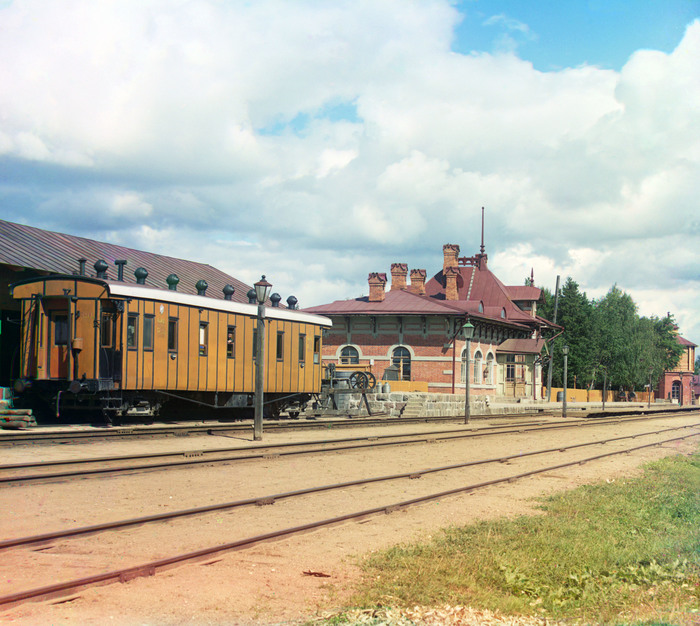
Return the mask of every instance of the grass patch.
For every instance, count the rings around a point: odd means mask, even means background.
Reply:
[[[447,529],[427,544],[399,546],[366,559],[363,583],[353,601],[359,608],[464,605],[507,613],[608,624],[659,624],[700,623],[700,455],[687,456],[670,457],[647,465],[641,477],[582,487],[540,500],[543,515],[479,523],[467,527]]]

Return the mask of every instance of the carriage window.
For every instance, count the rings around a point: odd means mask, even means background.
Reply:
[[[101,319],[101,334],[100,343],[101,347],[110,348],[112,347],[112,318],[111,314],[106,312],[102,312]]]
[[[299,362],[305,362],[305,355],[306,335],[301,333],[299,336],[299,345],[298,358]]]
[[[137,349],[137,338],[138,318],[138,314],[129,314],[127,320],[127,328],[126,343],[128,349]]]
[[[255,360],[257,352],[258,341],[257,340],[257,329],[253,329],[252,342],[252,356],[253,360]]]
[[[321,336],[314,336],[313,359],[313,364],[320,364]]]
[[[200,322],[199,327],[199,356],[207,356],[208,336],[208,323],[204,322]]]
[[[277,332],[276,351],[276,356],[277,360],[283,360],[284,356],[284,332]]]
[[[145,315],[144,319],[143,328],[143,346],[144,350],[153,350],[153,341],[154,319],[154,315]]]
[[[59,346],[64,346],[68,344],[68,315],[54,315],[54,345]]]
[[[168,323],[168,350],[172,352],[177,351],[177,340],[178,318],[169,318]]]
[[[234,358],[235,354],[235,326],[228,326],[227,331],[226,350],[227,358]]]

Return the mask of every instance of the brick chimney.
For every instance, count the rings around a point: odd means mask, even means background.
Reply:
[[[404,263],[393,263],[391,266],[391,272],[392,280],[390,290],[397,290],[406,289],[407,284],[406,281],[408,270],[408,265]]]
[[[454,266],[449,266],[443,270],[445,281],[445,296],[446,300],[459,300],[457,280],[460,273],[458,267]]]
[[[410,291],[415,294],[420,295],[425,295],[425,284],[427,273],[425,269],[412,269],[410,272],[410,278],[411,282],[410,287]]]
[[[445,244],[443,247],[444,262],[443,265],[443,273],[447,267],[458,267],[458,258],[460,250],[459,245],[451,244]]]
[[[368,277],[369,289],[369,302],[380,302],[385,300],[385,287],[387,280],[386,273],[370,273]]]

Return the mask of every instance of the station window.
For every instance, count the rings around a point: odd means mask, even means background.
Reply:
[[[143,325],[143,346],[144,350],[153,350],[154,340],[154,315],[145,315]]]
[[[168,323],[168,351],[173,352],[177,352],[178,318],[169,318]]]
[[[127,322],[126,343],[128,349],[136,349],[137,347],[138,318],[138,314],[129,314],[127,318]]]
[[[313,364],[320,364],[321,338],[319,335],[314,337],[313,358]]]
[[[67,315],[55,315],[53,319],[54,323],[54,345],[59,346],[66,346],[68,343],[68,332],[69,328]]]
[[[283,360],[284,356],[284,331],[277,331],[276,348],[276,356],[277,360]]]
[[[299,334],[299,343],[298,358],[299,362],[305,362],[306,334]]]
[[[199,322],[199,356],[207,356],[208,338],[208,323],[204,322]]]
[[[355,347],[351,346],[347,346],[342,348],[340,354],[340,364],[359,364],[359,352]]]
[[[508,354],[510,355],[506,355],[506,382],[522,382],[524,379],[524,368],[525,356],[521,354],[517,355]]]
[[[411,381],[411,356],[409,351],[407,348],[399,346],[392,351],[392,365],[397,367],[399,371],[399,380]]]
[[[227,326],[226,350],[227,358],[234,358],[235,354],[235,326]]]

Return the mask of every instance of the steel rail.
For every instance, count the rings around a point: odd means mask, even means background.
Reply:
[[[139,425],[119,427],[98,431],[86,431],[59,433],[54,432],[20,431],[0,433],[0,446],[35,445],[53,442],[88,442],[94,440],[105,440],[115,438],[154,438],[166,436],[187,436],[194,434],[225,432],[249,433],[252,429],[252,425],[248,419],[246,422],[233,424],[166,425],[157,427]],[[384,426],[398,424],[451,422],[463,419],[463,416],[442,416],[407,418],[403,417],[391,418],[352,417],[340,420],[320,419],[295,420],[271,422],[266,422],[266,431],[271,432],[283,432],[293,430],[316,430],[332,428],[353,428],[359,426]],[[585,418],[596,419],[608,417],[640,415],[649,415],[670,413],[675,414],[698,410],[697,407],[680,407],[675,409],[627,409],[613,411],[582,413]],[[503,414],[475,415],[475,419],[495,419],[555,416],[561,411],[542,408],[531,412]]]
[[[0,445],[14,445],[35,444],[56,441],[83,441],[128,438],[132,439],[149,437],[153,438],[171,435],[176,436],[188,436],[192,434],[212,434],[232,432],[248,433],[253,430],[250,419],[236,423],[218,424],[188,424],[180,425],[174,424],[155,427],[142,425],[127,426],[89,431],[56,432],[24,431],[0,432]],[[364,426],[381,426],[399,423],[407,424],[431,422],[454,421],[459,418],[455,416],[437,416],[433,417],[399,418],[369,418],[357,417],[350,419],[335,420],[325,419],[318,420],[314,419],[271,422],[265,422],[266,432],[283,432],[291,430],[312,430]],[[520,417],[540,416],[544,413],[518,413],[509,415]],[[505,415],[483,416],[484,418],[507,417]]]
[[[0,597],[0,606],[10,607],[28,600],[47,599],[75,592],[86,587],[128,581],[138,577],[152,576],[161,571],[189,562],[197,562],[215,555],[276,539],[382,513],[386,514],[415,505],[458,494],[470,492],[498,484],[511,482],[540,474],[587,463],[608,457],[635,452],[644,449],[658,446],[700,435],[697,433],[643,445],[619,451],[610,452],[582,459],[477,483],[422,496],[387,505],[383,505],[367,509],[254,536],[231,542],[141,564],[74,580],[18,592]]]
[[[79,459],[68,459],[39,462],[7,464],[0,464],[0,471],[57,466],[132,460],[153,459],[174,456],[182,456],[190,453],[201,454],[208,454],[262,450],[272,450],[312,445],[324,445],[371,439],[383,439],[416,436],[418,433],[402,433],[404,434],[372,435],[334,439],[329,439],[261,445],[233,446],[235,447],[189,450],[167,451],[155,453],[149,453],[103,457],[90,457]],[[430,431],[420,434],[424,436],[460,432],[465,432],[464,428],[451,430],[437,431]],[[487,431],[514,427],[514,425],[497,425],[478,429]],[[533,422],[517,425],[524,427],[548,424],[548,422]],[[615,419],[615,423],[620,423],[620,419]],[[568,425],[573,425],[577,423],[572,421]],[[473,426],[470,431],[477,431]]]
[[[25,463],[0,464],[0,471],[46,467],[135,460],[153,459],[192,454],[208,454],[262,450],[272,450],[311,445],[324,445],[371,439],[375,440],[415,436],[441,435],[468,431],[473,432],[485,433],[489,431],[501,431],[507,428],[527,428],[545,425],[553,426],[559,424],[568,426],[590,424],[589,420],[568,420],[560,422],[526,422],[519,424],[506,424],[482,427],[477,429],[473,426],[468,429],[460,428],[452,430],[430,431],[419,433],[392,434],[317,440],[261,445],[250,445],[207,449],[167,451],[162,452],[100,457],[89,457],[78,459],[66,459],[50,461],[41,461]],[[618,424],[623,421],[619,418],[612,418],[609,420],[597,421],[596,425],[611,423]],[[630,422],[649,419],[637,417],[626,420]]]
[[[206,451],[201,450],[180,452],[157,453],[152,456],[146,455],[134,455],[134,458],[161,458],[169,456],[181,456],[211,454],[233,451],[259,450],[252,454],[213,458],[188,458],[184,460],[117,467],[109,467],[38,474],[0,477],[0,485],[110,475],[132,472],[168,469],[218,463],[226,463],[259,459],[271,456],[266,450],[296,446],[322,445],[328,447],[272,453],[276,456],[286,456],[354,450],[437,441],[552,430],[557,430],[578,427],[609,425],[639,421],[647,421],[648,417],[637,417],[624,420],[617,418],[609,420],[592,422],[585,420],[550,423],[539,423],[532,425],[498,426],[479,429],[460,429],[449,431],[414,434],[370,436],[311,442],[287,443],[261,447],[244,447]],[[82,460],[65,460],[52,462],[8,465],[0,466],[0,470],[7,471],[37,467],[45,467],[128,460],[129,456]],[[412,436],[416,439],[400,441],[376,441]],[[355,445],[332,445],[338,442],[345,443],[367,441],[369,442]]]
[[[414,479],[429,474],[494,463],[502,463],[527,457],[558,452],[564,452],[580,448],[647,436],[658,435],[673,431],[700,427],[700,423],[674,427],[660,430],[621,436],[608,439],[574,444],[486,459],[462,462],[448,465],[382,476],[373,477],[338,483],[307,488],[224,503],[123,520],[24,537],[0,541],[0,551],[6,549],[97,533],[156,522],[167,521],[175,519],[248,506],[272,504],[276,501],[316,493],[375,483],[409,478]]]

